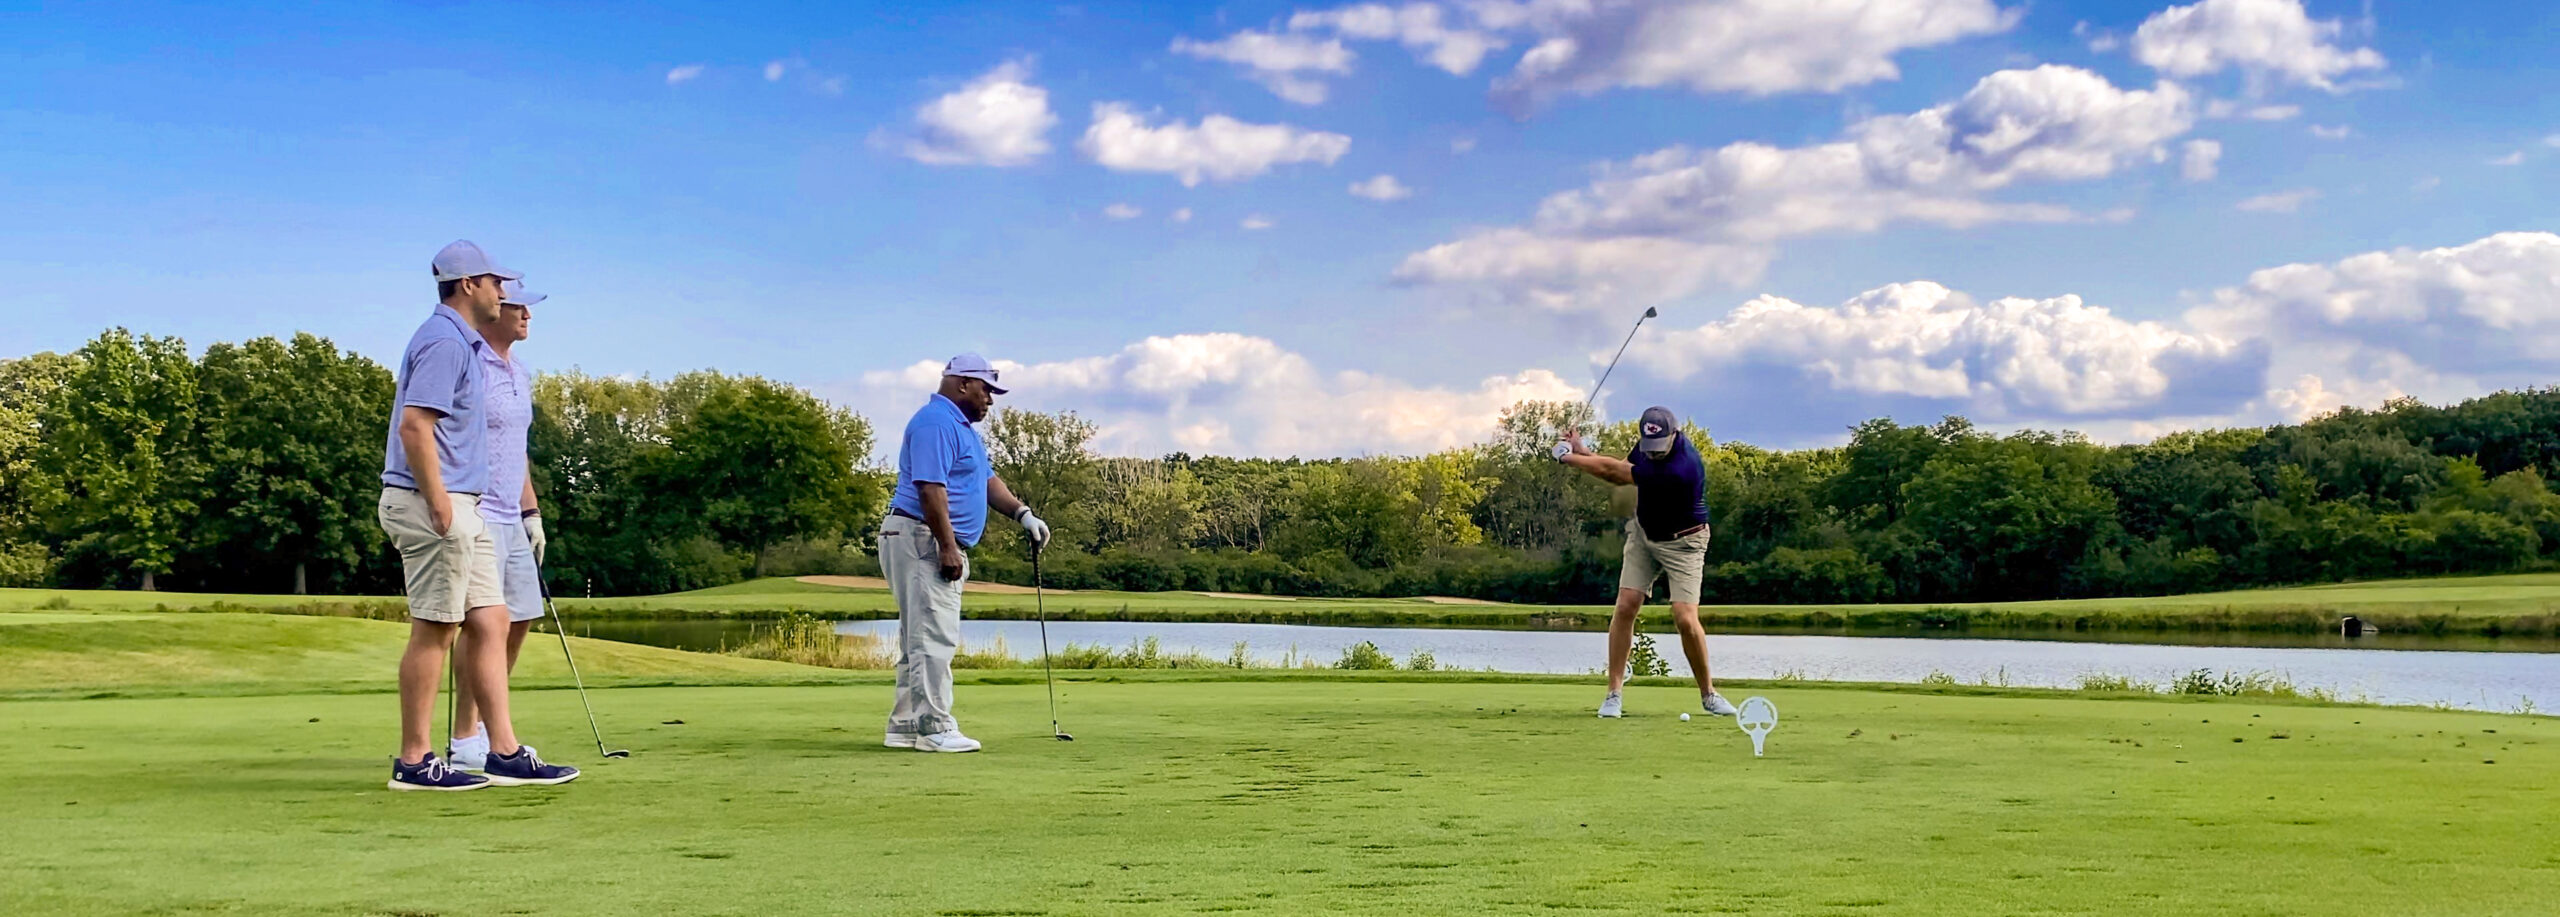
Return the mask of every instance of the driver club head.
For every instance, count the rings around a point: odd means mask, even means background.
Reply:
[[[1060,741],[1066,741],[1071,742],[1075,740],[1072,735],[1061,732],[1056,732],[1053,737]]]
[[[608,758],[627,758],[631,756],[631,752],[626,749],[616,749],[603,752],[603,757]]]
[[[1654,307],[1648,307],[1643,314],[1643,319],[1650,319],[1658,317],[1658,310]]]

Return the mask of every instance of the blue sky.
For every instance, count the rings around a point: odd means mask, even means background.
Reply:
[[[447,240],[471,237],[550,295],[524,352],[542,368],[663,376],[704,366],[789,379],[894,424],[942,357],[969,348],[1016,367],[1017,404],[1094,416],[1111,450],[1331,455],[1424,450],[1478,439],[1514,397],[1576,397],[1642,308],[1662,307],[1605,396],[1613,415],[1667,402],[1726,437],[1782,446],[1829,443],[1870,415],[1928,422],[1944,412],[2130,440],[2193,425],[2277,422],[2402,394],[2441,400],[2554,380],[2560,349],[2560,51],[2560,8],[2547,3],[2107,2],[1465,2],[1401,4],[751,4],[0,4],[0,272],[9,278],[0,355],[72,348],[110,324],[207,343],[308,329],[387,362],[430,303],[424,263]],[[1373,201],[1349,189],[1383,174],[1409,196]]]

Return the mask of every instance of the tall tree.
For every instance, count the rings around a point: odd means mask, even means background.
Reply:
[[[294,594],[307,593],[311,564],[327,564],[329,582],[347,585],[362,560],[381,551],[384,541],[375,519],[386,409],[394,394],[394,376],[382,366],[308,333],[296,335],[290,345],[268,338],[209,347],[199,366],[199,405],[205,470],[195,542],[202,558],[234,579],[277,574],[289,568]]]
[[[81,368],[78,358],[46,351],[19,359],[0,360],[0,587],[29,587],[45,585],[51,575],[52,553],[44,543],[45,530],[34,507],[49,485],[41,478],[36,462],[38,448],[45,438],[41,415],[60,387]]]
[[[651,491],[667,498],[654,514],[668,531],[680,530],[689,521],[728,545],[750,551],[761,574],[765,553],[775,544],[798,538],[844,535],[877,505],[877,493],[863,493],[847,443],[836,433],[824,404],[804,391],[749,377],[714,388],[692,413],[669,428],[667,446],[643,461],[643,477]]]
[[[170,571],[185,538],[185,521],[195,514],[195,488],[202,472],[197,445],[197,370],[182,341],[174,338],[136,337],[121,327],[102,334],[78,351],[81,363],[39,415],[45,434],[35,462],[40,473],[56,486],[43,500],[56,537],[63,542],[65,561],[86,561],[104,569],[139,574],[143,590],[156,589],[156,575]]]

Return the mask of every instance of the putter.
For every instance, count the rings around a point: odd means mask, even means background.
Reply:
[[[1048,686],[1049,702],[1052,714],[1053,736],[1060,741],[1074,741],[1074,737],[1064,732],[1058,722],[1053,671],[1051,665],[1048,640],[1045,629],[1045,598],[1040,562],[1041,549],[1036,544],[1032,551],[1032,562],[1035,585],[1035,608],[1039,623],[1044,673]]]
[[[564,657],[571,671],[594,736],[599,755],[606,758],[628,758],[632,753],[627,749],[607,749],[603,741],[589,700],[566,639],[565,624],[557,613],[556,606],[548,591],[547,585],[537,577],[546,612],[550,616],[563,651]]]

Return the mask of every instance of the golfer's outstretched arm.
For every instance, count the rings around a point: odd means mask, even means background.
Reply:
[[[1609,483],[1619,485],[1634,485],[1633,466],[1627,461],[1598,454],[1592,451],[1584,444],[1577,431],[1569,431],[1564,441],[1573,449],[1570,453],[1559,457],[1559,461]]]
[[[1026,504],[1012,493],[1000,477],[991,475],[988,482],[990,507],[1000,514],[1008,518],[1017,518]]]

